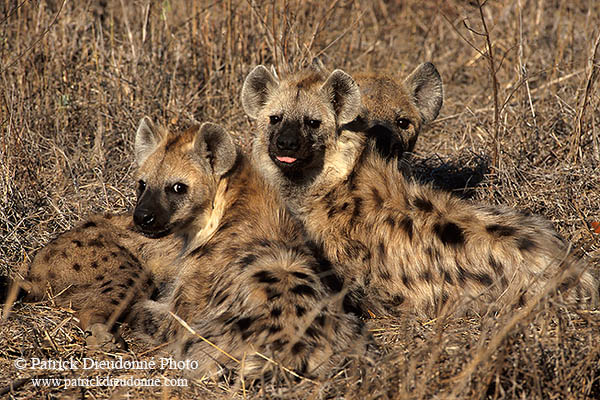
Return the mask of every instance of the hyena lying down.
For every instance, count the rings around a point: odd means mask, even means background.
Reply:
[[[158,302],[143,296],[128,308],[128,322],[134,330],[159,342],[171,342],[170,350],[179,358],[198,360],[201,368],[190,372],[198,375],[219,370],[219,366],[236,370],[243,364],[245,377],[256,377],[276,369],[259,354],[271,358],[285,367],[306,375],[317,376],[327,372],[332,364],[351,352],[363,353],[367,342],[362,323],[356,316],[343,311],[343,292],[334,293],[321,282],[328,281],[326,266],[319,262],[307,246],[301,224],[290,216],[277,192],[273,191],[237,148],[229,134],[217,125],[207,123],[178,134],[155,127],[148,119],[143,119],[137,132],[135,149],[139,180],[138,199],[133,219],[139,232],[157,243],[172,235],[177,238],[176,257],[169,268],[173,276],[167,292]],[[133,259],[126,270],[114,269],[113,279],[139,269],[133,265],[148,265]],[[182,318],[198,335],[190,334],[170,313]],[[125,253],[127,249],[116,235],[115,245]],[[100,300],[108,293],[95,293]]]
[[[60,306],[76,309],[80,327],[90,335],[87,339],[88,344],[101,347],[111,347],[118,341],[117,345],[125,345],[115,331],[115,322],[126,319],[133,301],[146,297],[158,297],[175,273],[173,260],[177,257],[177,238],[169,236],[157,241],[142,235],[134,227],[131,215],[116,215],[107,214],[93,216],[78,226],[56,238],[38,252],[25,275],[27,280],[19,284],[28,292],[27,297],[32,300],[42,300],[50,291],[54,302]]]
[[[478,311],[492,302],[498,307],[523,304],[531,294],[540,292],[546,283],[560,271],[564,271],[558,290],[581,300],[597,303],[598,283],[581,263],[568,253],[568,247],[545,220],[508,209],[477,205],[432,188],[409,181],[377,151],[372,137],[351,129],[361,109],[361,95],[359,87],[352,78],[341,70],[334,71],[327,77],[309,69],[280,82],[262,66],[258,66],[247,76],[242,93],[242,103],[248,115],[257,119],[257,134],[253,146],[253,156],[266,178],[279,188],[291,210],[303,221],[310,236],[323,250],[340,275],[366,308],[380,315],[395,314],[404,309],[417,311],[428,316],[436,315],[445,304],[455,305],[469,299],[468,309]],[[399,112],[410,129],[416,130],[436,116],[441,104],[441,94],[426,67],[421,66],[404,82],[403,89],[396,94],[405,108]]]

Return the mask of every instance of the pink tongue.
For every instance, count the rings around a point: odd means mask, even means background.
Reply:
[[[281,157],[280,156],[276,157],[278,161],[279,161],[283,163],[288,163],[290,164],[296,161],[298,159],[291,157]]]

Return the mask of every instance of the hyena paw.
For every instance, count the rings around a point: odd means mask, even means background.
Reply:
[[[86,344],[89,348],[106,351],[121,351],[127,349],[127,343],[117,334],[113,334],[108,327],[108,326],[102,323],[93,323],[86,331]]]

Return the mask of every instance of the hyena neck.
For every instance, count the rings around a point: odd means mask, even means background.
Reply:
[[[220,240],[228,235],[232,231],[244,224],[252,225],[249,209],[259,208],[266,203],[271,205],[273,201],[277,202],[278,195],[270,188],[262,177],[245,155],[238,150],[238,156],[234,168],[218,181],[212,205],[205,213],[197,216],[197,223],[193,224],[197,228],[191,233],[187,243],[185,253],[188,254],[203,246],[212,240]]]

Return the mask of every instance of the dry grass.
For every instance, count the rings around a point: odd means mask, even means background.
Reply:
[[[444,1],[435,2],[338,0],[325,5],[318,1],[254,0],[190,1],[0,1],[0,277],[15,271],[52,237],[93,211],[119,211],[131,208],[134,194],[131,183],[132,137],[137,122],[145,114],[176,128],[204,120],[218,121],[235,133],[246,150],[253,126],[241,109],[239,95],[244,77],[256,63],[274,64],[281,74],[298,68],[318,54],[328,65],[349,70],[381,69],[405,74],[422,61],[432,60],[441,72],[445,87],[445,103],[439,119],[421,139],[412,163],[418,176],[468,197],[489,203],[504,204],[544,215],[589,258],[591,267],[600,271],[600,235],[593,234],[588,224],[600,220],[600,129],[597,40],[600,26],[600,3],[592,1],[523,0],[487,2],[480,13],[476,2]],[[88,350],[69,310],[59,310],[48,303],[31,305],[16,304],[15,312],[0,327],[0,391],[11,383],[16,385],[8,398],[190,398],[264,397],[269,398],[435,398],[502,399],[506,398],[565,399],[600,398],[600,313],[576,310],[556,301],[542,303],[528,314],[422,321],[410,316],[401,320],[373,320],[369,322],[384,352],[374,360],[359,360],[332,374],[330,380],[318,385],[308,382],[241,388],[230,382],[193,381],[187,388],[34,388],[28,378],[36,375],[71,377],[86,373],[16,370],[12,364],[16,358],[114,357]],[[148,358],[159,354],[131,338],[131,350],[124,357]],[[178,377],[176,371],[139,371],[139,376]],[[110,371],[112,376],[130,376],[132,371]]]

